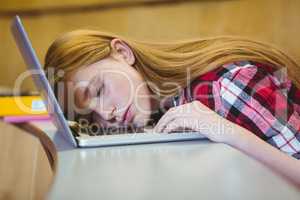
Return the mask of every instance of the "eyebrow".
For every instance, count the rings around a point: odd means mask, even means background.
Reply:
[[[87,86],[83,86],[79,87],[75,90],[74,96],[75,98],[75,102],[79,103],[80,106],[86,102],[84,101],[87,101],[89,96],[88,85]]]
[[[93,85],[99,81],[101,79],[97,76],[96,76],[87,81],[88,82],[85,86],[81,87],[79,87],[80,92],[81,96],[79,99],[84,101],[81,103],[83,103],[88,100],[88,99],[92,97],[91,87],[95,87]]]

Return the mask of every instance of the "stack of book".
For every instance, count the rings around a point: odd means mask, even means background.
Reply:
[[[15,96],[11,96],[1,95],[0,98],[0,116],[4,121],[12,123],[24,122],[34,120],[49,120],[50,118],[44,103],[42,99],[39,95],[29,95]]]

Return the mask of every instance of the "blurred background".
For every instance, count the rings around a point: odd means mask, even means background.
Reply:
[[[243,36],[270,43],[280,48],[292,56],[300,64],[300,0],[294,0],[172,0],[25,0],[1,0],[0,11],[0,86],[4,87],[13,88],[16,79],[26,68],[13,40],[9,29],[11,20],[15,14],[20,15],[35,49],[42,63],[48,47],[55,38],[66,31],[82,28],[89,28],[110,31],[137,39],[156,41],[167,41],[191,38],[224,35],[232,35]],[[23,90],[36,90],[32,82],[29,78],[23,85]]]

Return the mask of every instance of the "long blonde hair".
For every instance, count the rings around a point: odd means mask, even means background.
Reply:
[[[110,55],[111,51],[110,41],[115,38],[119,38],[127,44],[134,53],[135,59],[134,67],[145,79],[148,82],[154,83],[155,86],[149,83],[149,88],[156,94],[159,92],[161,97],[168,95],[172,95],[179,91],[176,85],[168,84],[163,84],[169,82],[176,83],[183,88],[187,86],[187,70],[189,70],[191,75],[190,80],[192,80],[198,76],[216,68],[217,67],[227,63],[246,60],[269,64],[278,69],[286,67],[288,75],[298,88],[300,85],[300,68],[298,64],[286,54],[272,46],[267,44],[243,38],[225,36],[200,39],[193,39],[182,41],[163,43],[153,43],[134,40],[110,33],[91,30],[77,30],[65,34],[55,40],[48,50],[45,59],[45,70],[50,67],[54,67],[55,71],[62,69],[67,72],[96,62]],[[59,80],[55,78],[56,83]],[[156,90],[157,86],[159,91]]]

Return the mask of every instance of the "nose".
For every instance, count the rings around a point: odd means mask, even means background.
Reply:
[[[97,113],[97,114],[102,120],[107,122],[112,123],[116,122],[116,111],[117,109],[116,105],[112,99],[107,96],[104,99],[103,95],[102,97],[95,99],[93,111]]]

